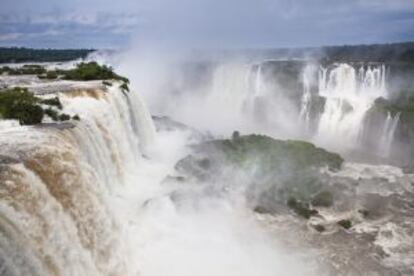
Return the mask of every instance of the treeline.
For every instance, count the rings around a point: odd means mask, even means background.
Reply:
[[[284,48],[264,50],[249,50],[247,53],[259,56],[263,56],[270,59],[307,59],[311,58],[319,61],[323,63],[342,62],[372,62],[395,63],[414,63],[414,42],[406,42],[402,43],[382,44],[360,45],[353,45],[331,46],[307,48]]]
[[[10,48],[0,47],[0,63],[37,62],[60,62],[74,60],[80,58],[85,58],[89,54],[95,50],[91,49],[40,49],[22,48],[14,47]]]
[[[342,46],[322,47],[319,54],[322,60],[331,61],[361,62],[405,62],[414,63],[414,42],[407,42],[405,43],[383,44],[364,45]]]

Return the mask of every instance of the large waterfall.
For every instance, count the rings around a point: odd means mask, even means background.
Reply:
[[[212,65],[206,65],[209,69],[197,73],[185,71],[182,75],[178,74],[180,66],[174,67],[173,80],[166,80],[167,85],[160,90],[150,89],[151,93],[146,98],[155,113],[168,115],[191,126],[221,135],[227,135],[235,129],[245,133],[261,133],[283,138],[307,139],[329,149],[345,153],[356,151],[364,145],[363,136],[367,115],[377,99],[390,97],[386,83],[389,69],[384,64],[354,64],[340,63],[323,66],[311,62],[297,61],[270,60],[259,62],[223,62]],[[388,130],[378,140],[374,152],[379,148],[392,148],[394,133],[396,128],[389,127],[385,116],[381,125]],[[390,114],[392,121],[398,121],[398,117]],[[204,81],[202,82],[191,78],[195,75]],[[391,150],[384,150],[382,156]]]
[[[119,88],[111,88],[106,92],[103,87],[74,89],[60,94],[66,112],[79,114],[82,120],[74,125],[66,124],[58,126],[22,127],[13,125],[1,129],[0,142],[2,149],[0,204],[0,275],[131,275],[135,273],[127,259],[127,247],[123,238],[123,226],[117,215],[117,210],[112,206],[110,196],[117,187],[124,185],[128,171],[133,170],[154,139],[154,126],[144,106],[136,95],[123,93]]]
[[[327,68],[320,68],[319,73],[319,80],[318,95],[324,97],[326,100],[325,106],[319,121],[316,133],[315,140],[325,146],[331,148],[339,146],[341,150],[347,150],[356,149],[360,145],[359,141],[364,124],[363,121],[367,112],[372,106],[375,100],[380,97],[387,98],[387,90],[385,84],[386,69],[384,65],[362,66],[358,69],[348,64],[338,64]],[[337,144],[340,139],[341,143]],[[305,88],[305,95],[307,93]]]
[[[280,186],[284,179],[289,179],[294,162],[287,161],[289,151],[279,159],[265,157],[264,164],[281,163],[281,171],[261,168],[261,143],[246,142],[245,148],[253,147],[252,156],[245,158],[242,147],[235,159],[248,169],[227,166],[226,155],[217,154],[220,168],[212,167],[213,178],[201,178],[179,169],[183,160],[194,159],[198,168],[210,168],[212,161],[197,151],[203,145],[209,150],[209,139],[212,144],[224,138],[223,145],[236,149],[237,139],[245,139],[251,133],[265,134],[274,138],[302,139],[341,153],[363,148],[365,120],[378,98],[388,98],[387,67],[380,64],[334,64],[327,66],[300,61],[270,61],[263,62],[226,62],[203,65],[190,74],[181,74],[180,68],[172,74],[154,74],[150,82],[155,86],[140,86],[140,82],[131,78],[131,93],[121,89],[118,82],[49,80],[19,77],[12,78],[12,85],[17,85],[19,80],[39,97],[49,99],[58,96],[63,106],[62,112],[80,117],[80,121],[54,122],[47,116],[41,125],[22,126],[16,121],[0,120],[0,275],[134,275],[151,276],[224,275],[228,276],[319,275],[354,275],[365,271],[386,274],[396,268],[410,272],[413,261],[402,256],[413,251],[412,246],[410,217],[412,206],[405,203],[412,195],[413,175],[405,174],[401,168],[384,165],[380,166],[345,162],[333,171],[325,167],[311,167],[303,178],[300,169],[284,186]],[[383,112],[378,116],[377,139],[373,139],[375,153],[385,161],[393,150],[394,137],[401,123],[402,113]],[[328,153],[310,144],[296,141],[279,141],[265,137],[277,145],[296,145],[295,155],[308,150],[324,155]],[[305,197],[293,200],[299,209],[292,208],[291,191]],[[318,204],[315,198],[327,196],[328,203]],[[301,211],[318,213],[306,218]],[[264,136],[251,135],[250,139],[263,139]],[[343,160],[339,155],[329,153],[336,160]],[[395,263],[385,264],[386,255]],[[366,250],[361,258],[354,253]],[[308,161],[301,158],[300,167]]]

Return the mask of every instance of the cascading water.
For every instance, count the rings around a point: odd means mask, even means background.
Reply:
[[[395,133],[397,129],[400,117],[400,113],[396,113],[393,117],[390,112],[387,112],[387,117],[382,130],[381,137],[379,145],[379,151],[383,157],[388,157],[390,154],[391,149],[395,134]]]
[[[385,73],[386,69],[384,65],[362,67],[357,71],[353,66],[346,64],[338,64],[330,68],[321,68],[319,74],[319,96],[326,98],[325,106],[319,121],[317,130],[314,138],[316,142],[329,148],[336,148],[339,146],[341,150],[352,150],[358,148],[360,136],[363,125],[363,121],[367,112],[372,106],[375,100],[380,97],[387,98],[387,91],[385,85]],[[337,141],[341,141],[340,145]]]
[[[66,112],[80,115],[81,121],[72,126],[68,125],[45,127],[23,127],[12,125],[1,129],[0,142],[2,149],[0,200],[0,270],[2,275],[133,275],[138,270],[127,259],[127,246],[122,238],[123,226],[111,205],[110,194],[118,186],[123,184],[126,174],[135,168],[150,141],[149,137],[154,137],[154,127],[145,110],[137,110],[130,103],[129,95],[116,88],[111,88],[106,92],[100,88],[92,89],[79,89],[60,94]]]
[[[296,135],[296,122],[298,114],[291,118],[289,115],[297,110],[296,106],[288,99],[288,95],[283,91],[283,87],[274,86],[268,79],[265,63],[239,63],[235,62],[214,65],[208,80],[203,86],[194,88],[182,87],[175,88],[179,92],[170,97],[165,95],[165,90],[159,92],[160,94],[153,109],[163,114],[166,113],[179,121],[197,128],[221,135],[227,135],[234,131],[262,133],[273,134],[280,137],[287,137],[291,134]],[[153,94],[148,97],[147,101],[152,102]],[[176,108],[177,104],[181,108]]]
[[[305,69],[304,69],[302,77],[303,79],[303,95],[301,100],[301,104],[300,113],[299,115],[302,122],[304,126],[304,131],[308,133],[310,126],[310,122],[312,99],[311,88],[313,72],[315,71],[315,66],[311,65],[306,65]]]

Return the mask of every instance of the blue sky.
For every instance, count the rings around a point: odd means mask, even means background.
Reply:
[[[409,41],[414,41],[414,0],[114,0],[0,0],[0,46],[18,46],[64,48],[124,48],[132,43],[139,44],[147,43],[166,44],[181,44],[193,47],[237,48],[292,47]]]

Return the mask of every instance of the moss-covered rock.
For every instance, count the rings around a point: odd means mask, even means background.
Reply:
[[[320,224],[315,224],[317,225],[313,225],[313,228],[317,231],[321,233],[325,231],[326,231],[326,230],[325,226],[324,226]]]
[[[304,202],[302,202],[293,197],[290,197],[287,202],[287,206],[292,209],[295,213],[307,219],[308,219],[312,216],[314,216],[318,214],[318,211],[310,208],[309,204]]]
[[[251,166],[252,157],[256,164],[259,162],[263,170],[288,170],[293,171],[326,166],[331,170],[336,170],[341,167],[343,160],[340,155],[329,152],[321,148],[316,147],[310,143],[302,141],[286,140],[288,141],[277,140],[267,136],[259,135],[249,135],[245,136],[237,136],[231,140],[215,140],[203,143],[195,148],[199,152],[207,152],[215,158],[219,156],[223,157],[232,164],[242,167]]]
[[[281,204],[285,205],[291,197],[300,202],[295,205],[294,211],[304,217],[308,217],[316,212],[309,208],[312,198],[316,198],[314,204],[319,205],[332,205],[333,199],[330,194],[322,193],[325,189],[325,184],[321,176],[321,168],[325,167],[331,170],[338,170],[344,161],[339,155],[314,146],[313,144],[301,141],[283,141],[260,135],[251,135],[243,136],[236,132],[232,135],[232,139],[214,140],[202,143],[194,147],[194,152],[181,160],[176,164],[176,169],[182,173],[194,177],[200,181],[231,183],[237,182],[241,185],[247,186],[246,194],[254,205],[274,212]]]
[[[329,207],[333,205],[333,196],[331,192],[327,191],[322,191],[313,196],[313,197],[311,201],[312,205],[316,207]]]

